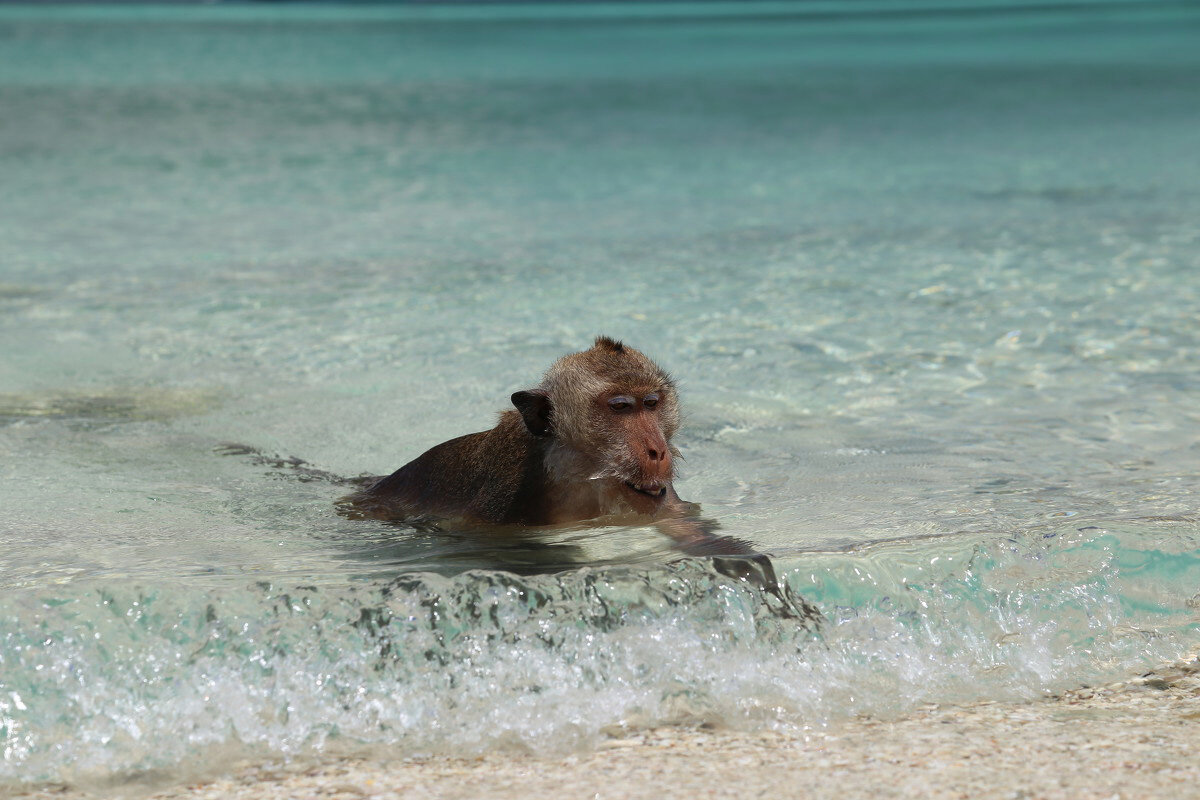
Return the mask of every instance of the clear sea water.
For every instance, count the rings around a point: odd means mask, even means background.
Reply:
[[[862,714],[899,715],[921,703],[1027,698],[1135,674],[1200,647],[1200,7],[1188,2],[856,2],[492,6],[0,6],[0,785],[115,778],[370,746],[396,757],[517,747],[560,753],[622,728],[686,722],[798,731]],[[626,339],[678,375],[687,409],[680,494],[774,557],[778,572],[826,615],[815,633],[779,615],[758,591],[674,552],[653,529],[584,529],[497,543],[336,517],[338,487],[220,453],[222,442],[239,442],[347,475],[389,472],[437,441],[488,427],[511,393],[600,332]]]

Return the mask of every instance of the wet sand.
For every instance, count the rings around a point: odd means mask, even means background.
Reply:
[[[854,719],[801,735],[665,727],[607,741],[594,751],[557,758],[496,753],[477,758],[430,758],[388,762],[363,759],[331,760],[325,763],[246,767],[232,776],[149,794],[161,800],[189,798],[487,798],[531,800],[572,798],[877,797],[965,798],[1127,798],[1200,797],[1200,658],[1167,666],[1130,681],[1031,702],[929,707],[897,720]],[[25,796],[68,798],[88,795],[60,786]]]

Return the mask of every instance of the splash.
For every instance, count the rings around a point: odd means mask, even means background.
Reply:
[[[881,544],[860,552],[813,554],[789,560],[786,581],[821,607],[823,622],[783,614],[772,595],[716,572],[705,560],[685,559],[660,566],[589,568],[532,577],[479,569],[451,577],[420,573],[353,587],[253,584],[240,589],[78,583],[4,598],[0,662],[0,772],[7,781],[82,779],[89,775],[172,767],[210,749],[233,745],[288,756],[347,746],[386,745],[399,754],[474,753],[511,745],[547,753],[588,746],[616,728],[706,722],[737,727],[793,729],[829,724],[850,714],[898,715],[920,703],[1030,697],[1120,675],[1183,654],[1199,637],[1192,595],[1200,580],[1200,549],[1138,529],[1093,528],[1003,538]]]

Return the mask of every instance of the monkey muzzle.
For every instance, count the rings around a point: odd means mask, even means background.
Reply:
[[[651,481],[636,483],[626,481],[625,485],[639,493],[656,499],[664,497],[666,493],[666,485],[659,481]]]

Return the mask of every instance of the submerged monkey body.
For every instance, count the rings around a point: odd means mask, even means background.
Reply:
[[[438,444],[388,476],[376,480],[344,501],[355,515],[399,521],[434,518],[489,525],[546,526],[617,517],[656,522],[676,539],[702,535],[697,528],[684,534],[668,521],[687,517],[696,507],[680,500],[672,485],[674,452],[669,442],[679,424],[675,384],[668,374],[640,352],[602,336],[591,349],[563,357],[551,366],[538,387],[511,395],[516,409],[502,412],[495,428],[463,436]]]
[[[680,424],[675,384],[669,375],[643,354],[607,337],[598,337],[591,349],[562,357],[551,366],[537,387],[512,394],[513,409],[503,411],[493,429],[458,437],[432,447],[390,475],[372,480],[340,503],[344,515],[410,523],[444,521],[494,531],[494,527],[534,527],[576,524],[653,524],[687,554],[717,556],[712,563],[720,573],[750,582],[779,600],[782,615],[817,620],[821,614],[778,583],[769,559],[741,540],[712,534],[714,523],[696,517],[698,506],[681,500],[672,486],[675,451],[670,442]]]

